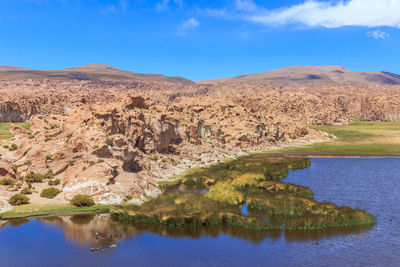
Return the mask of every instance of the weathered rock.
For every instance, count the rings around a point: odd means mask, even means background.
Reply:
[[[29,131],[22,127],[17,125],[10,125],[10,126],[9,130],[12,135],[16,135],[27,134],[29,133]]]
[[[111,158],[113,155],[110,150],[108,146],[109,145],[104,145],[99,148],[93,151],[92,154],[97,156],[101,158]]]
[[[246,151],[264,150],[270,147],[295,142],[305,142],[327,140],[328,135],[307,128],[307,124],[339,124],[348,123],[350,119],[398,121],[400,117],[400,86],[320,85],[304,85],[284,87],[269,83],[223,83],[211,86],[193,85],[176,88],[176,84],[165,82],[139,81],[35,81],[31,80],[17,81],[2,80],[0,84],[0,122],[9,121],[19,122],[31,118],[30,132],[17,126],[10,129],[15,136],[8,143],[18,145],[16,152],[0,146],[1,158],[8,162],[4,172],[9,177],[18,178],[18,173],[10,164],[22,165],[17,170],[22,176],[32,171],[45,174],[51,169],[66,190],[56,198],[68,200],[77,193],[90,194],[99,203],[120,203],[124,201],[139,204],[146,200],[145,196],[155,196],[160,193],[156,181],[178,173],[185,168],[215,162],[226,156],[241,155]]]
[[[17,172],[15,168],[9,163],[2,160],[0,160],[0,177],[6,177],[16,179],[17,177]]]

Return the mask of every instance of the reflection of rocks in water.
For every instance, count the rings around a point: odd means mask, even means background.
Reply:
[[[16,227],[20,226],[29,222],[29,219],[14,219],[10,220],[0,220],[0,230],[7,227],[7,226],[11,226]]]
[[[110,219],[109,215],[105,214],[101,215],[81,215],[57,217],[38,218],[38,220],[44,223],[58,224],[62,229],[66,238],[69,240],[82,246],[108,247],[116,242],[130,237],[135,234],[135,230]]]
[[[7,221],[0,220],[0,231],[4,228],[9,225],[9,222]]]
[[[29,222],[29,219],[12,219],[14,220],[9,220],[9,225],[16,227],[20,226],[21,225]]]
[[[148,233],[160,235],[168,237],[177,238],[186,238],[197,239],[204,236],[209,237],[217,237],[222,234],[228,235],[233,238],[238,238],[245,239],[252,242],[257,243],[261,242],[266,238],[270,238],[275,239],[281,236],[281,231],[254,231],[241,228],[229,225],[210,226],[196,227],[172,227],[165,225],[155,224],[133,223],[134,222],[120,221],[123,223],[130,225],[135,228],[137,233]]]
[[[45,217],[36,219],[46,224],[54,224],[61,227],[67,239],[82,246],[90,246],[102,248],[107,248],[121,240],[130,238],[139,234],[147,233],[174,238],[186,238],[197,239],[201,237],[217,237],[222,234],[226,235],[232,238],[238,238],[247,240],[254,243],[261,243],[265,238],[278,239],[284,234],[286,241],[313,240],[317,240],[343,234],[357,234],[363,232],[372,228],[374,226],[365,226],[314,231],[255,231],[228,225],[197,227],[171,227],[166,225],[137,223],[130,221],[120,221],[112,219],[107,213],[100,215],[81,215],[57,217]],[[19,225],[29,221],[25,219],[23,220],[16,220],[7,222],[6,225],[10,224]],[[269,217],[269,220],[275,220],[279,221],[279,217]]]

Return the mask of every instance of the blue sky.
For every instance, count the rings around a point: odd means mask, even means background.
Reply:
[[[248,0],[197,1],[179,0],[0,0],[0,64],[40,69],[59,69],[93,63],[106,63],[123,69],[144,73],[158,73],[173,76],[181,76],[194,80],[232,76],[266,71],[287,66],[310,65],[341,65],[355,71],[380,70],[400,73],[400,0],[349,0],[345,1],[299,0],[266,1]]]

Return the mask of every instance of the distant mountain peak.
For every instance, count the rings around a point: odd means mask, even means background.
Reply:
[[[81,66],[70,68],[64,69],[67,70],[82,71],[101,72],[111,72],[120,71],[124,71],[113,66],[105,64],[96,63],[94,64],[89,64]]]
[[[385,72],[369,71],[361,72],[353,71],[341,66],[330,65],[326,66],[296,66],[283,68],[265,72],[241,75],[231,78],[214,79],[210,80],[202,81],[199,83],[206,84],[216,84],[224,82],[236,82],[240,81],[259,82],[272,82],[284,85],[307,84],[331,84],[335,83],[358,84],[373,84],[396,85],[400,85],[400,76],[395,74]]]
[[[0,65],[0,79],[45,79],[68,80],[132,80],[155,81],[166,81],[179,84],[193,84],[194,82],[182,77],[171,77],[159,74],[145,74],[122,70],[110,65],[96,63],[98,64],[91,64],[70,68],[58,70],[34,70]]]
[[[11,71],[26,70],[31,70],[27,68],[18,67],[3,65],[0,65],[0,71]]]

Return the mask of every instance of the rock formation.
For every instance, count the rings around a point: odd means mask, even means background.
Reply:
[[[169,82],[133,81],[98,81],[2,80],[0,84],[0,122],[16,122],[30,120],[31,126],[29,131],[17,126],[11,126],[10,130],[14,137],[1,147],[0,176],[17,179],[31,172],[44,174],[49,173],[62,181],[58,186],[63,192],[56,197],[56,201],[68,201],[77,193],[89,194],[99,203],[120,203],[124,201],[138,203],[161,192],[156,183],[191,167],[216,162],[227,156],[240,155],[247,151],[263,150],[274,146],[296,142],[305,142],[328,140],[327,134],[308,129],[307,124],[339,124],[348,123],[350,119],[399,121],[400,90],[399,86],[345,85],[305,85],[284,87],[269,83],[244,82],[226,83],[211,86],[203,85],[178,86]],[[0,195],[9,196],[12,190],[1,189]],[[12,144],[17,149],[8,149]]]

